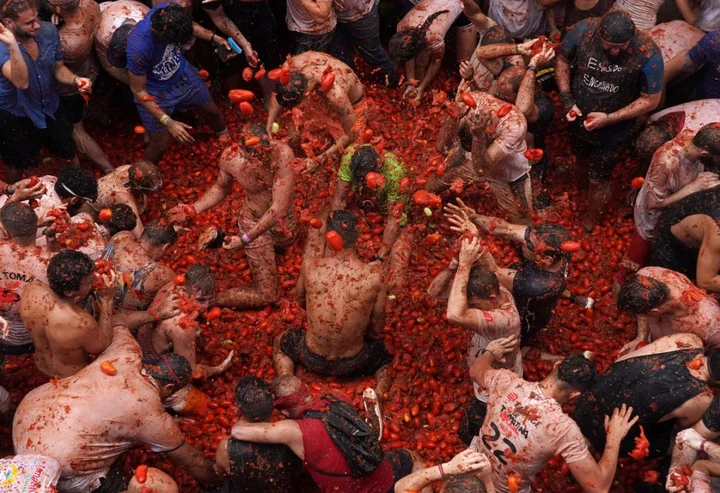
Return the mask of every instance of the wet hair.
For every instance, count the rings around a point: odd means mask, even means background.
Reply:
[[[135,21],[126,22],[115,30],[112,36],[108,47],[106,51],[106,57],[111,66],[118,68],[127,68],[127,57],[126,53],[127,45],[127,39],[129,34],[134,28],[136,24]]]
[[[287,85],[277,84],[275,96],[278,103],[283,107],[288,108],[292,108],[296,106],[304,99],[307,88],[308,81],[306,76],[299,72],[292,72],[290,76],[290,81]]]
[[[0,221],[5,230],[9,233],[11,237],[22,237],[35,236],[37,231],[38,219],[33,209],[27,204],[20,202],[11,202],[0,208]]]
[[[445,483],[444,492],[447,493],[486,493],[485,487],[482,481],[475,476],[456,476],[451,478]]]
[[[535,251],[538,255],[543,255],[551,257],[557,261],[563,258],[569,259],[572,255],[562,251],[561,246],[563,242],[571,240],[571,236],[567,229],[560,225],[555,223],[543,223],[531,228],[536,238]],[[538,245],[542,245],[546,248],[538,250]]]
[[[255,124],[249,125],[248,132],[251,136],[255,136],[259,138],[263,146],[268,146],[270,143],[270,137],[265,126],[261,124]]]
[[[161,172],[159,167],[148,161],[142,160],[130,166],[128,170],[128,176],[130,187],[148,190],[157,184],[161,179]]]
[[[489,28],[482,37],[480,44],[481,46],[485,46],[495,44],[514,44],[514,40],[509,33],[506,28],[500,25],[496,25]]]
[[[116,204],[109,209],[112,211],[112,217],[105,225],[111,236],[113,236],[122,231],[133,231],[137,225],[137,217],[131,207],[125,204]]]
[[[284,375],[274,380],[271,384],[272,393],[276,399],[290,395],[297,391],[300,387],[302,382],[299,378],[293,375]]]
[[[468,297],[472,297],[486,300],[493,296],[500,296],[500,291],[499,282],[496,274],[485,266],[481,265],[476,265],[471,268],[468,281],[467,292]]]
[[[712,350],[707,352],[706,356],[708,369],[710,377],[713,382],[720,382],[720,350]]]
[[[336,210],[331,213],[327,221],[327,231],[335,231],[340,235],[343,241],[343,248],[346,249],[354,246],[358,238],[357,225],[357,220],[354,214],[349,210]]]
[[[673,136],[672,132],[666,127],[662,125],[651,124],[643,130],[633,143],[633,147],[638,158],[642,160],[647,160],[651,159],[654,153],[664,144],[672,140]]]
[[[62,250],[50,259],[47,269],[47,275],[50,287],[58,296],[65,296],[65,292],[75,291],[79,290],[83,279],[93,272],[95,264],[87,255],[81,252],[73,250]]]
[[[167,6],[159,9],[154,12],[150,20],[153,32],[164,42],[172,45],[179,46],[187,43],[192,39],[193,33],[193,25],[191,16],[186,12],[184,8],[176,4],[170,4]]]
[[[636,33],[636,27],[629,14],[622,10],[613,9],[606,13],[600,21],[599,30],[600,35],[603,40],[610,43],[623,44],[631,40]]]
[[[0,19],[9,19],[13,21],[16,21],[21,13],[31,9],[37,9],[38,7],[37,3],[33,0],[2,0],[0,3]]]
[[[216,289],[215,282],[215,275],[211,269],[207,265],[201,264],[193,264],[186,271],[185,276],[188,287],[193,287],[198,291],[208,295],[214,294]]]
[[[248,376],[239,380],[236,387],[235,394],[236,402],[245,418],[252,422],[263,422],[268,420],[274,408],[274,403],[273,394],[268,384],[263,380],[255,376]]]
[[[171,393],[175,393],[189,384],[192,376],[192,369],[187,359],[176,353],[172,352],[161,356],[154,360],[142,360],[143,366],[149,375],[159,382],[162,387],[169,384],[173,385]]]
[[[591,388],[595,380],[597,373],[595,366],[591,361],[580,354],[573,354],[564,358],[558,367],[558,379],[573,389],[577,391],[583,392]]]
[[[147,242],[152,246],[157,247],[175,243],[178,237],[174,227],[161,218],[158,218],[145,225],[140,239]]]
[[[397,63],[404,63],[415,57],[426,45],[426,32],[434,20],[440,15],[449,12],[448,10],[442,10],[430,15],[420,27],[414,28],[396,33],[390,40],[388,46],[388,52],[392,59]]]
[[[460,141],[461,146],[466,152],[470,152],[472,149],[472,145],[473,137],[468,123],[464,122],[458,129],[458,134]]]
[[[503,71],[500,75],[498,79],[498,84],[505,83],[505,82],[509,83],[511,88],[515,94],[517,94],[525,75],[526,71],[524,67],[518,66],[513,66]]]
[[[375,172],[378,168],[378,164],[379,154],[372,145],[363,145],[356,149],[352,156],[349,166],[353,180],[357,182],[363,182],[368,172]]]
[[[63,169],[58,173],[57,180],[54,186],[54,190],[61,199],[69,199],[75,196],[93,201],[97,200],[98,194],[98,187],[97,180],[86,170],[78,167],[70,166]]]
[[[702,150],[707,152],[714,156],[720,156],[720,123],[711,123],[704,126],[694,135],[692,142],[694,145]]]
[[[644,314],[660,306],[666,302],[670,293],[669,288],[663,283],[655,279],[641,275],[635,275],[626,281],[622,287],[618,295],[617,302],[618,309],[624,312],[632,314]]]

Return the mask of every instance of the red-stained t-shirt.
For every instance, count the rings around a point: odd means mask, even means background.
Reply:
[[[302,433],[304,452],[304,464],[315,482],[323,493],[337,492],[342,493],[386,493],[394,487],[394,477],[392,467],[388,461],[384,460],[376,470],[369,475],[360,477],[339,477],[324,475],[321,471],[335,475],[350,473],[350,469],[344,456],[334,443],[321,420],[317,419],[300,419],[296,421]],[[310,408],[320,408],[319,404]],[[339,394],[337,398],[343,398]]]

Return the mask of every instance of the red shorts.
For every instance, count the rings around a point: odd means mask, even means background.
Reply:
[[[637,230],[634,230],[630,246],[623,259],[622,264],[616,275],[615,279],[621,286],[642,267],[646,266],[650,258],[651,252],[651,245],[650,241],[644,239],[638,234]]]

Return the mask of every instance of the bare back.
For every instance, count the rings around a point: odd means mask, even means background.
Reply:
[[[235,146],[231,146],[224,151],[220,160],[220,170],[228,175],[243,188],[246,194],[246,200],[242,207],[248,207],[256,218],[262,216],[270,207],[272,203],[272,186],[274,179],[274,170],[269,162],[264,162]]]
[[[25,288],[20,303],[20,316],[31,336],[36,347],[35,360],[39,369],[47,375],[62,378],[72,376],[91,362],[87,347],[92,349],[92,345],[86,343],[96,335],[99,339],[98,326],[94,318],[77,305],[60,299],[47,285],[37,282],[29,285]]]
[[[317,85],[328,68],[335,74],[335,81],[331,90],[326,95],[329,103],[333,106],[333,99],[345,94],[351,104],[355,104],[363,98],[364,94],[364,87],[360,80],[353,70],[347,65],[339,60],[327,54],[318,52],[309,51],[293,57],[289,62],[290,68],[294,71],[300,71],[307,77],[309,87]]]
[[[356,355],[362,349],[366,331],[371,320],[372,310],[382,286],[381,270],[377,267],[368,265],[355,257],[316,257],[306,260],[302,268],[305,281],[308,327],[306,342],[309,349],[315,353],[328,357],[347,357]]]

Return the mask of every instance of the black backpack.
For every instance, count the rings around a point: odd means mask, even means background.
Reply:
[[[384,460],[384,452],[381,447],[377,434],[360,416],[354,407],[347,402],[339,399],[331,394],[326,394],[321,397],[330,404],[328,411],[310,410],[303,413],[304,418],[321,419],[327,431],[334,443],[342,453],[352,473],[346,474],[330,473],[316,469],[309,464],[306,466],[324,475],[339,477],[356,476],[365,476],[375,471]]]

